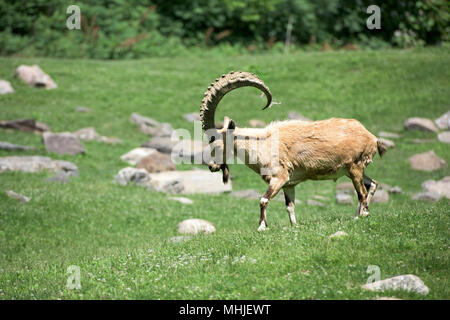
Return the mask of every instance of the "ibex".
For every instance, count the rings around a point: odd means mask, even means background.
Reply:
[[[319,121],[309,122],[298,120],[276,121],[261,129],[237,127],[234,121],[225,116],[223,128],[217,130],[214,120],[215,111],[220,101],[225,94],[237,88],[247,86],[255,87],[262,91],[267,98],[267,103],[263,110],[272,105],[272,96],[268,87],[255,74],[238,71],[223,75],[210,85],[204,95],[201,107],[201,116],[202,128],[208,137],[213,157],[208,163],[211,172],[222,170],[224,183],[229,179],[229,169],[226,163],[226,145],[232,147],[233,153],[251,169],[260,175],[268,185],[267,190],[260,200],[259,232],[267,228],[266,209],[269,202],[283,188],[286,207],[292,225],[297,226],[294,210],[295,187],[298,183],[308,180],[336,180],[345,175],[351,179],[358,196],[358,204],[355,218],[369,215],[369,205],[379,183],[364,174],[365,169],[377,152],[382,156],[385,150],[380,141],[357,120],[334,118]],[[218,152],[223,154],[222,161],[214,160]],[[277,154],[275,158],[269,154],[274,147]],[[254,161],[248,162],[252,156]]]

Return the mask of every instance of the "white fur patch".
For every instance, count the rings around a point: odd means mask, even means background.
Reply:
[[[267,198],[263,197],[262,197],[260,201],[261,204],[265,204],[269,202],[269,200]]]

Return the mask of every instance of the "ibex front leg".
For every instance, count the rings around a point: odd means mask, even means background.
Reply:
[[[268,226],[266,218],[266,209],[269,201],[278,193],[282,186],[286,183],[287,179],[283,179],[272,177],[269,183],[269,186],[266,192],[262,197],[260,201],[260,218],[258,231],[264,231],[267,227]]]

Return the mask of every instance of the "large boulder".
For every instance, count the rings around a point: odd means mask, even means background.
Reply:
[[[416,293],[425,295],[429,293],[429,289],[420,278],[411,274],[406,275],[402,275],[382,280],[377,281],[363,285],[362,288],[368,290],[374,291],[397,290],[402,290]]]
[[[408,159],[413,169],[423,171],[432,171],[447,167],[447,164],[445,160],[440,158],[435,154],[433,150],[419,154],[417,154],[413,156]]]
[[[450,129],[450,111],[448,111],[439,118],[435,120],[435,122],[439,129],[444,129],[442,130]]]
[[[200,233],[208,234],[213,233],[216,231],[216,230],[212,223],[202,219],[188,219],[183,221],[178,224],[177,229],[178,233],[185,234],[190,234],[194,235]]]
[[[176,166],[169,155],[156,151],[141,159],[137,164],[137,168],[141,168],[145,169],[148,173],[154,173],[166,171],[172,171],[176,170]]]
[[[9,81],[4,80],[0,80],[0,95],[11,93],[14,93],[14,90],[11,85]]]
[[[37,172],[43,170],[47,170],[52,172],[56,172],[63,171],[69,174],[74,175],[78,175],[78,167],[74,164],[68,161],[54,160],[48,157],[36,156],[13,156],[9,157],[0,157],[0,172],[15,171],[19,171],[28,173],[32,173]]]
[[[438,129],[432,120],[425,118],[415,117],[411,117],[413,118],[408,118],[404,123],[404,127],[408,130],[418,130],[426,132],[436,132],[439,130]]]
[[[79,139],[75,134],[68,132],[55,133],[49,132],[44,132],[43,136],[43,140],[47,151],[50,152],[54,152],[63,155],[65,154],[74,155],[81,153],[85,153],[85,149]]]
[[[39,66],[35,65],[31,66],[21,65],[15,70],[15,76],[19,78],[23,81],[29,85],[33,87],[40,87],[48,89],[52,89],[57,88],[57,85],[48,74],[45,73]]]
[[[121,156],[120,159],[123,161],[127,162],[132,165],[136,165],[137,164],[144,158],[158,151],[152,148],[144,148],[140,147],[142,148],[136,148]]]

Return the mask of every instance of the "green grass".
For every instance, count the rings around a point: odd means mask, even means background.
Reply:
[[[96,142],[85,142],[86,155],[73,157],[50,154],[52,158],[76,162],[81,175],[67,185],[45,182],[50,173],[27,174],[15,173],[0,173],[0,298],[5,299],[300,299],[371,299],[377,296],[393,296],[406,299],[449,299],[449,201],[444,199],[434,204],[409,200],[412,194],[421,190],[420,184],[426,179],[439,179],[450,174],[448,167],[431,173],[413,171],[407,160],[411,155],[431,150],[450,163],[450,147],[436,140],[436,135],[404,131],[403,122],[407,117],[420,116],[436,119],[450,108],[450,55],[448,51],[433,48],[405,51],[303,53],[294,55],[268,55],[225,58],[180,58],[109,62],[105,61],[8,58],[0,58],[0,78],[10,80],[16,93],[0,96],[0,120],[31,117],[50,125],[54,131],[73,131],[92,125],[102,135],[120,137],[124,142],[120,145],[106,145]],[[349,117],[358,119],[375,135],[381,130],[398,132],[403,136],[381,161],[377,155],[367,174],[382,183],[401,186],[404,194],[392,195],[388,204],[372,204],[370,218],[353,221],[355,207],[337,205],[334,200],[334,183],[330,181],[303,183],[296,188],[297,198],[304,203],[295,208],[299,229],[290,228],[288,216],[282,202],[271,202],[268,211],[269,231],[258,234],[259,205],[257,201],[231,199],[228,195],[192,195],[195,204],[189,206],[168,200],[165,194],[150,192],[138,187],[122,187],[112,182],[115,174],[126,165],[118,157],[149,139],[129,122],[130,113],[137,112],[170,123],[176,128],[194,129],[181,116],[185,113],[198,111],[203,93],[211,81],[230,70],[243,70],[257,73],[271,89],[275,100],[282,103],[264,111],[260,110],[264,103],[255,88],[245,88],[233,92],[223,99],[216,120],[227,114],[243,126],[252,118],[268,121],[286,118],[288,112],[294,110],[315,120],[333,117]],[[420,277],[431,290],[426,297],[404,292],[371,293],[360,289],[370,275],[365,272],[370,264],[380,266],[381,278],[411,273]],[[30,88],[12,76],[17,65],[37,63],[60,85],[58,89],[48,91]],[[172,243],[167,240],[176,234],[176,225],[185,218],[201,218],[211,221],[217,228],[216,234],[196,236],[188,242]],[[253,188],[263,192],[267,186],[258,176],[242,165],[232,165],[233,190]],[[20,154],[47,155],[39,135],[0,130],[0,140],[33,146],[39,150]],[[81,290],[66,290],[67,268],[76,264],[81,270]],[[329,197],[326,208],[305,206],[305,200],[315,194]],[[4,191],[10,189],[28,196],[33,200],[25,204],[7,197]],[[332,242],[326,237],[339,230],[347,231],[347,237]],[[435,138],[433,143],[413,144],[412,138]],[[93,113],[77,113],[76,106],[90,107]],[[0,151],[0,157],[18,153]],[[184,164],[180,169],[192,167]]]

